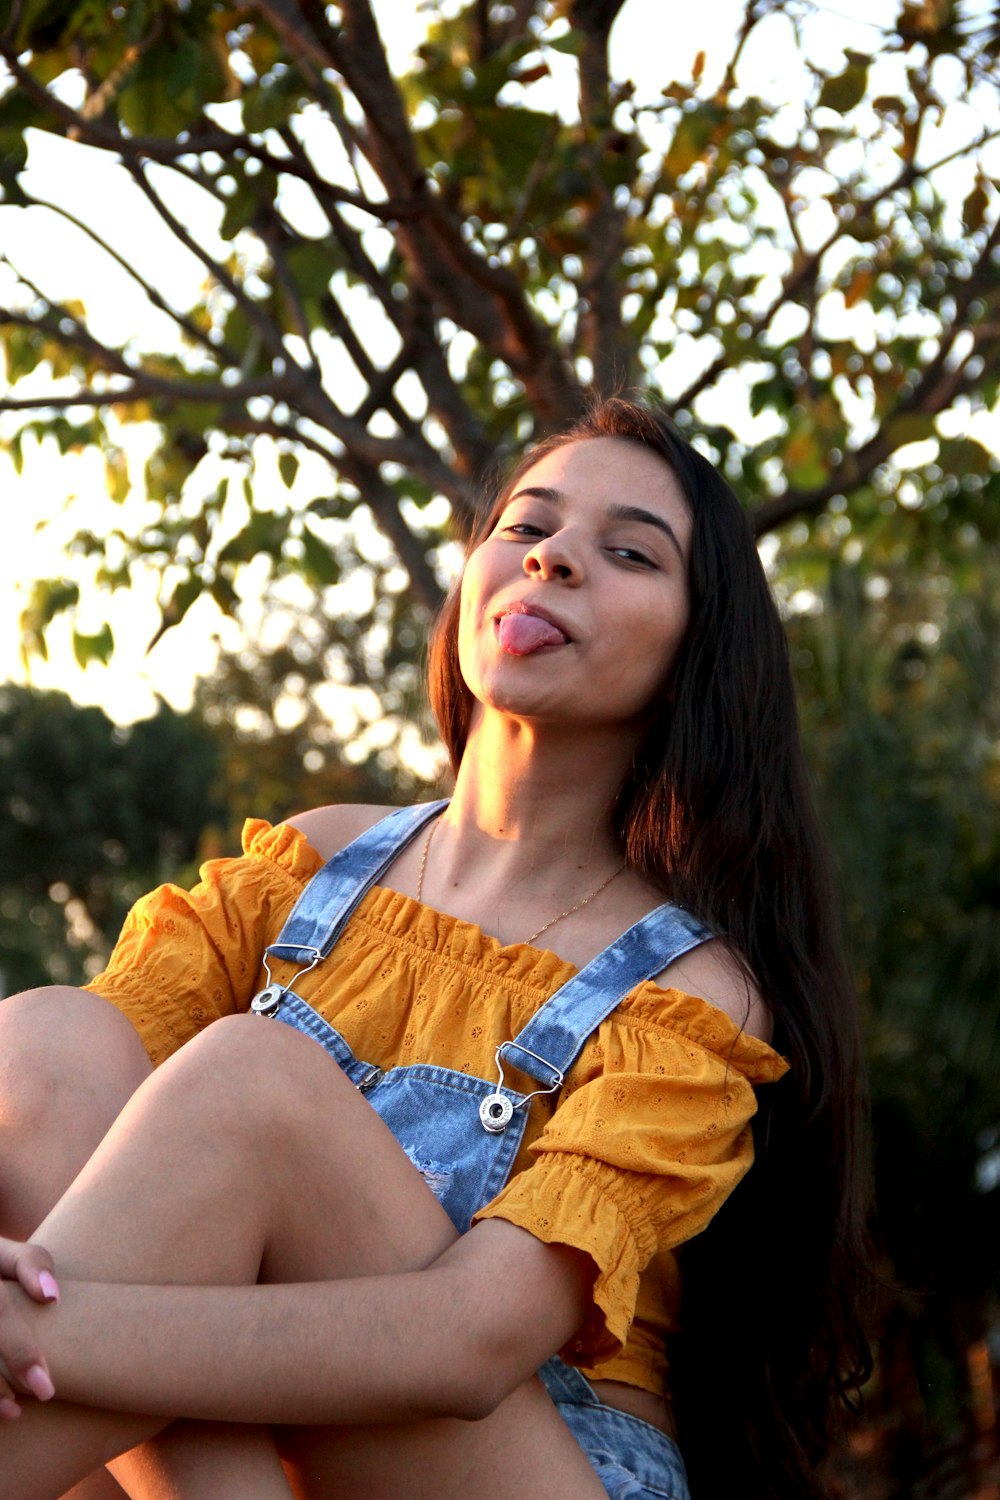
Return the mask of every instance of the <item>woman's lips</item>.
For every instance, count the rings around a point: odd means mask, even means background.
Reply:
[[[566,645],[568,638],[562,629],[543,616],[516,606],[501,615],[496,624],[498,642],[504,652],[517,656],[525,656],[547,647]]]

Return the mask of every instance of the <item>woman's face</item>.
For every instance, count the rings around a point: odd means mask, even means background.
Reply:
[[[517,481],[490,534],[469,557],[462,580],[458,657],[465,682],[478,703],[524,718],[549,722],[642,724],[645,712],[669,670],[687,627],[689,612],[688,569],[692,527],[687,501],[672,470],[661,458],[633,441],[601,436],[572,442],[541,458]]]

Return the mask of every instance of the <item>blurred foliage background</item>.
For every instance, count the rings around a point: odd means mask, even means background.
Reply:
[[[241,820],[337,799],[404,800],[428,788],[434,733],[419,702],[422,644],[483,482],[516,450],[579,412],[588,390],[649,389],[726,474],[750,511],[787,623],[817,788],[842,871],[850,949],[868,1026],[886,1279],[877,1376],[830,1482],[845,1497],[995,1497],[1000,1217],[1000,463],[1000,262],[998,8],[981,0],[885,0],[838,45],[835,16],[813,0],[751,0],[733,13],[729,48],[696,54],[681,78],[661,37],[662,77],[651,94],[611,71],[608,39],[628,0],[480,0],[426,6],[426,36],[405,71],[392,72],[369,1],[227,4],[217,0],[5,0],[0,6],[0,234],[22,214],[105,257],[108,278],[150,315],[124,338],[80,298],[57,297],[0,248],[0,314],[7,382],[0,409],[9,456],[28,473],[41,452],[99,449],[120,522],[99,532],[81,523],[65,574],[37,579],[21,624],[28,661],[68,619],[80,663],[108,661],[116,643],[101,606],[152,569],[160,579],[160,635],[205,597],[239,619],[251,574],[279,625],[200,678],[194,709],[122,727],[58,694],[0,687],[0,963],[7,989],[95,973],[133,896],[162,878],[193,879],[200,859],[234,847]],[[158,234],[201,265],[202,287],[190,305],[173,305],[136,257],[116,248],[116,221],[41,196],[31,154],[52,139],[106,161]],[[767,52],[785,60],[783,82],[754,83]],[[329,685],[354,696],[347,716],[330,714]]]

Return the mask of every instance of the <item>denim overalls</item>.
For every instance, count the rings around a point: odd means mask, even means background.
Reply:
[[[264,960],[277,959],[301,966],[287,985],[272,981],[250,1003],[255,1014],[275,1017],[318,1040],[383,1118],[462,1234],[469,1229],[472,1218],[506,1183],[522,1138],[531,1098],[558,1091],[590,1034],[637,984],[663,970],[672,960],[713,936],[710,930],[682,909],[664,904],[629,929],[549,998],[514,1039],[498,1039],[496,1081],[481,1080],[447,1068],[421,1064],[382,1069],[356,1057],[343,1037],[291,988],[296,980],[328,956],[353,911],[406,845],[448,804],[442,801],[394,811],[333,857],[308,884]],[[638,1500],[650,1496],[689,1500],[683,1465],[674,1443],[654,1427],[602,1403],[581,1373],[554,1357],[538,1374],[614,1500]],[[504,1081],[505,1063],[532,1077],[540,1086],[526,1095],[514,1091]]]

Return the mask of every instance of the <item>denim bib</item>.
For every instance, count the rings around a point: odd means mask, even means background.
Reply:
[[[296,962],[300,970],[287,985],[272,980],[250,1003],[253,1013],[276,1018],[319,1041],[384,1120],[462,1234],[469,1229],[473,1215],[495,1197],[507,1181],[524,1132],[531,1099],[558,1091],[591,1033],[635,987],[714,934],[684,909],[664,903],[631,927],[550,997],[514,1038],[496,1038],[497,1080],[479,1079],[449,1068],[420,1064],[383,1069],[356,1056],[342,1035],[293,990],[296,981],[327,957],[361,900],[407,845],[448,803],[440,801],[394,811],[332,857],[308,884],[285,923],[277,941],[266,949],[265,968],[270,980],[269,959]],[[540,1084],[536,1090],[520,1094],[505,1083],[505,1065],[514,1067]]]

